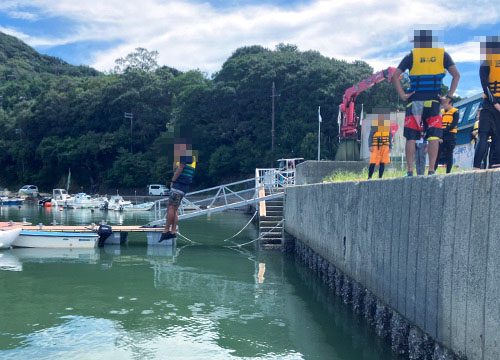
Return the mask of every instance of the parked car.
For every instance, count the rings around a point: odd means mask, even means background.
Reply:
[[[34,185],[26,185],[19,189],[18,194],[21,195],[27,195],[37,197],[39,194],[38,187]]]
[[[148,192],[150,196],[167,196],[169,191],[169,190],[166,185],[154,184],[152,184],[148,186]]]

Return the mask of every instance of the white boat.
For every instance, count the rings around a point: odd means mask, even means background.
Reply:
[[[124,211],[148,211],[152,209],[154,205],[154,202],[148,202],[146,203],[145,203],[129,206],[123,208]]]
[[[13,242],[17,239],[20,234],[22,229],[20,228],[6,229],[8,228],[1,229],[0,227],[0,249],[6,249],[10,248]]]
[[[133,206],[131,202],[129,201],[125,201],[122,196],[118,195],[113,195],[110,199],[108,204],[107,205],[107,209],[110,210],[114,210],[121,211],[125,210],[126,207],[131,207]]]
[[[83,233],[61,232],[31,231],[27,231],[23,230],[18,237],[12,244],[13,247],[44,248],[94,248],[98,246],[99,236],[95,233]]]
[[[59,206],[64,207],[67,201],[71,199],[70,195],[69,195],[65,189],[53,189],[52,204],[52,206]]]
[[[91,208],[95,207],[90,196],[85,193],[79,193],[71,200],[67,201],[67,207],[77,209],[83,209]]]
[[[23,205],[24,199],[20,198],[16,198],[0,197],[0,205]]]
[[[109,203],[109,199],[105,196],[97,196],[99,197],[92,198],[92,203],[94,208],[100,208],[102,209],[105,203]]]

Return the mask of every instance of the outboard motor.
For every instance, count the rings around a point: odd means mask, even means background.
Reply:
[[[104,210],[108,210],[108,201],[103,201],[105,202],[101,205],[101,209]]]
[[[99,236],[99,240],[98,245],[99,247],[103,247],[106,240],[111,236],[112,232],[112,227],[108,225],[100,225],[98,230],[97,233]]]

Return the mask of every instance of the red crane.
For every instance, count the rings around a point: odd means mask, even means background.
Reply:
[[[358,139],[358,133],[359,117],[356,116],[354,108],[356,99],[360,93],[368,89],[374,85],[383,81],[386,80],[390,82],[396,69],[393,66],[379,72],[378,72],[347,89],[344,94],[342,104],[340,105],[341,119],[339,126],[339,138],[342,142],[343,139]]]

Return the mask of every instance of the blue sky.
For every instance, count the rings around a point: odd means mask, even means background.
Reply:
[[[443,30],[445,46],[457,64],[462,76],[458,91],[462,97],[481,92],[478,78],[479,48],[476,36],[498,35],[500,27],[500,8],[497,1],[485,0],[479,3],[461,0],[440,3],[429,0],[386,0],[382,2],[354,0],[315,0],[301,1],[279,0],[269,1],[237,0],[182,0],[1,0],[0,5],[0,31],[16,36],[43,53],[60,57],[73,64],[86,64],[103,71],[112,69],[115,59],[125,56],[139,46],[159,52],[159,63],[183,70],[198,69],[210,74],[218,70],[226,58],[238,47],[257,44],[273,49],[278,43],[296,44],[300,50],[316,50],[327,56],[350,61],[361,59],[371,64],[375,70],[398,65],[399,61],[412,47],[408,40],[414,29],[428,23],[431,18],[442,22],[432,27]]]

